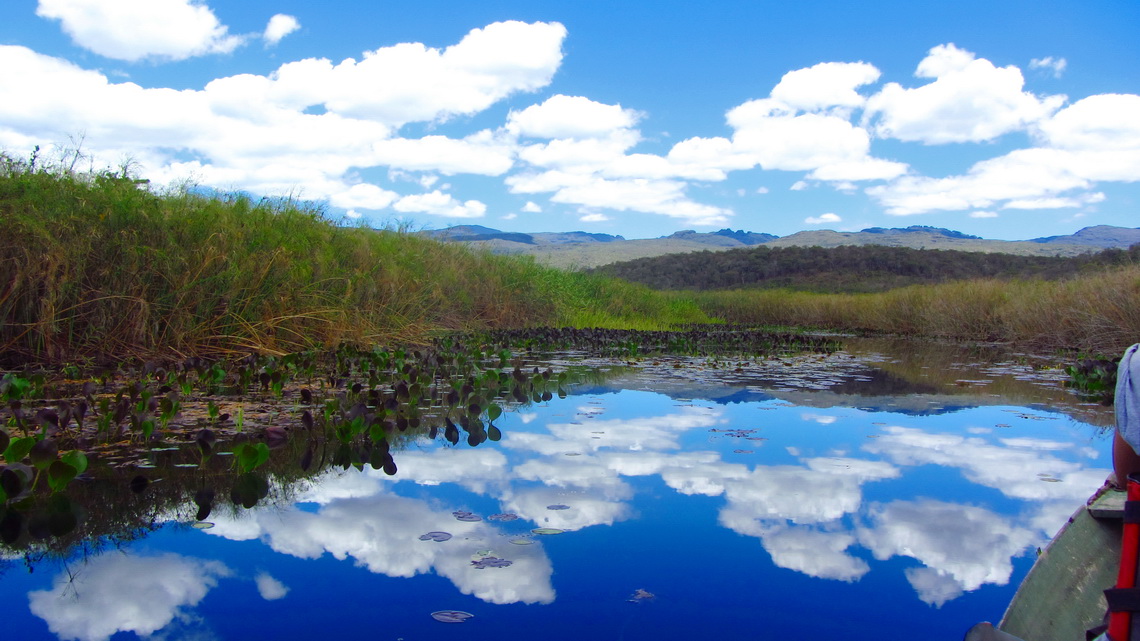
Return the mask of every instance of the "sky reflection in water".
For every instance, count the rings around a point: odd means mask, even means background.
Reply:
[[[850,640],[914,635],[927,639],[959,639],[969,625],[983,619],[997,620],[1040,547],[1103,480],[1110,464],[1107,435],[1058,413],[1012,406],[979,407],[928,416],[868,409],[799,407],[781,400],[725,404],[677,399],[648,391],[594,391],[503,415],[501,443],[451,448],[428,442],[398,454],[398,476],[371,471],[326,474],[284,509],[267,507],[213,514],[214,529],[195,530],[176,522],[124,549],[29,574],[11,567],[0,580],[15,638],[105,640],[122,631],[162,639],[292,638],[365,634],[374,639],[489,638],[540,630],[542,638],[671,639],[715,636],[719,639],[789,638],[809,634],[839,634]],[[462,624],[442,624],[429,616],[437,610],[458,610],[476,615]],[[451,533],[449,541],[420,540],[428,532]],[[481,518],[462,522],[454,513],[465,509]],[[556,528],[563,534],[534,535],[534,528]],[[487,516],[506,513],[518,520],[488,520]]]

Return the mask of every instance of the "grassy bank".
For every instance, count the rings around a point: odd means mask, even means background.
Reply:
[[[1119,354],[1129,345],[1140,340],[1140,264],[1056,281],[978,279],[926,286],[912,286],[874,294],[819,294],[781,290],[773,291],[741,290],[684,294],[698,303],[707,313],[731,322],[805,326],[836,330],[883,332],[908,336],[942,337],[978,341],[1007,341],[1047,350],[1071,349],[1090,353]]]
[[[707,320],[691,301],[665,297],[642,286],[539,266],[528,258],[494,256],[401,233],[340,226],[328,218],[319,205],[286,199],[255,200],[241,194],[205,195],[184,188],[159,194],[122,172],[79,173],[0,155],[0,218],[5,222],[0,248],[0,358],[9,363],[32,360],[50,362],[254,351],[281,353],[341,343],[417,342],[437,330],[557,325],[650,328]]]

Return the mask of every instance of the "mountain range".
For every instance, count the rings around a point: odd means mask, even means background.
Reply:
[[[761,245],[773,247],[809,246],[834,247],[849,245],[881,245],[922,249],[948,249],[1028,255],[1071,256],[1113,248],[1126,248],[1140,242],[1140,229],[1105,225],[1086,227],[1070,235],[1045,237],[1018,241],[991,240],[943,228],[915,225],[903,228],[869,228],[856,232],[840,232],[828,230],[801,231],[784,237],[763,233],[726,229],[710,232],[684,230],[654,239],[626,239],[622,236],[578,231],[524,233],[503,231],[479,225],[461,225],[439,230],[426,230],[418,233],[446,242],[462,242],[503,254],[531,254],[541,263],[566,268],[588,268],[638,258],[699,251],[718,251]]]

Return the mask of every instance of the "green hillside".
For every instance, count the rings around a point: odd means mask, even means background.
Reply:
[[[643,284],[658,289],[714,290],[736,288],[778,288],[822,292],[873,292],[919,284],[931,284],[978,278],[1023,279],[1030,278],[1058,279],[1105,268],[1140,262],[1140,244],[1126,250],[1113,249],[1073,257],[1033,256],[937,249],[925,250],[877,245],[830,247],[773,247],[765,246],[717,252],[707,251],[627,261],[597,268],[594,272]]]

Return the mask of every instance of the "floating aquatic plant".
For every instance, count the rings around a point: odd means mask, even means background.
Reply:
[[[517,514],[509,513],[496,513],[498,514],[493,514],[486,517],[488,521],[493,521],[506,522],[513,521],[519,519],[519,516]]]
[[[471,563],[475,569],[496,568],[503,568],[508,567],[514,563],[512,561],[492,556],[486,556],[476,560],[472,560]]]
[[[431,617],[438,621],[446,623],[463,623],[475,616],[468,612],[452,610],[442,610],[431,613]]]

